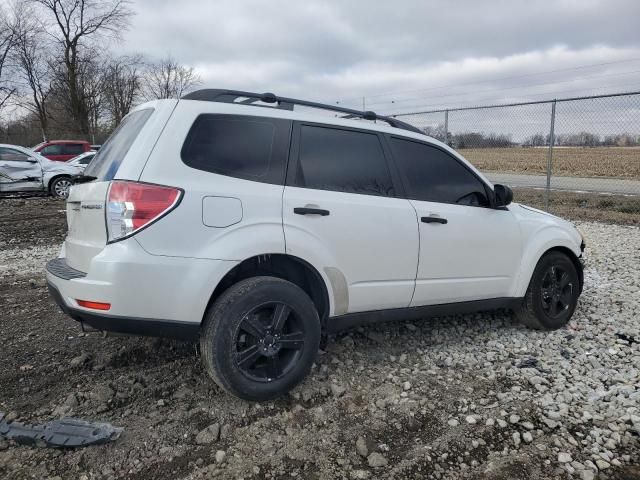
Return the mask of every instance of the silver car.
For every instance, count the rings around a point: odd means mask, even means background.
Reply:
[[[72,176],[81,174],[85,167],[61,162],[52,161],[26,148],[14,145],[0,144],[0,193],[29,192],[46,192],[57,198],[66,198],[73,183]]]

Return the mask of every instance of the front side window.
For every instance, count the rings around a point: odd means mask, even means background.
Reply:
[[[186,138],[181,153],[182,161],[190,167],[208,172],[267,183],[283,184],[288,153],[291,122],[287,120],[249,116],[212,114],[203,114],[197,117]]]
[[[18,161],[25,162],[29,160],[29,156],[22,152],[12,149],[4,147],[0,147],[0,161]]]
[[[413,141],[392,137],[391,143],[395,159],[399,169],[407,184],[409,198],[416,200],[464,205],[488,207],[489,203],[484,184],[470,171],[451,155],[437,147]]]
[[[395,192],[385,156],[378,135],[371,133],[302,124],[300,128],[300,140],[298,166],[295,178],[295,186],[309,188],[378,196],[394,196]]]

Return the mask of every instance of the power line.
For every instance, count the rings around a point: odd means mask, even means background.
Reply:
[[[607,74],[600,74],[587,76],[565,80],[537,83],[507,87],[479,90],[473,92],[461,93],[454,93],[429,97],[416,97],[395,101],[377,102],[367,103],[368,107],[375,105],[386,105],[417,100],[428,100],[434,98],[457,97],[465,95],[469,95],[479,93],[483,93],[510,90],[523,88],[566,83],[570,83],[586,79],[600,78],[605,77],[614,77],[640,73],[640,70],[633,70],[635,71],[622,72]]]
[[[529,77],[561,72],[578,70],[588,68],[631,62],[640,60],[640,57],[630,59],[577,66],[534,73],[503,77],[481,80],[456,84],[450,84],[422,89],[417,89],[392,92],[377,94],[366,96],[366,98],[375,98],[383,96],[399,95],[405,93],[412,93],[436,90],[446,88],[473,85],[498,81]],[[360,101],[362,97],[350,97],[337,101],[336,103],[343,102],[349,100]]]
[[[477,102],[493,102],[504,101],[504,97],[497,97],[493,96],[471,100],[457,104],[454,106],[440,103],[436,104],[424,105],[412,107],[416,109],[423,109],[420,111],[412,111],[398,112],[386,115],[399,116],[417,114],[432,113],[429,111],[424,111],[424,109],[431,109],[437,111],[441,111],[445,109],[453,109],[470,106],[485,106]],[[517,97],[530,99],[532,97],[548,96],[550,103],[555,95],[565,93],[573,93],[583,91],[591,91],[615,88],[632,87],[640,87],[637,81],[632,83],[580,89],[574,89],[541,93]],[[518,103],[527,103],[527,100],[519,102],[508,101],[509,104]]]

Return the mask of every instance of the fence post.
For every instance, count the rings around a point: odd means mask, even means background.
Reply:
[[[448,145],[448,123],[449,111],[445,109],[444,131],[444,143]]]
[[[547,167],[547,174],[545,196],[545,210],[549,212],[549,207],[550,185],[552,169],[553,148],[555,141],[555,132],[554,134],[555,127],[556,105],[556,100],[553,100],[552,104],[551,115],[549,142],[548,158]]]

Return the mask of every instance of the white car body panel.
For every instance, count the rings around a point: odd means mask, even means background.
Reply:
[[[418,218],[434,216],[446,219],[448,224],[420,222],[420,258],[412,306],[429,305],[466,301],[508,297],[514,280],[517,275],[522,251],[522,238],[518,223],[511,211],[469,206],[410,200],[418,214]]]
[[[407,200],[403,199],[292,187],[287,186],[284,193],[283,208],[283,222],[287,248],[287,253],[305,259],[327,271],[344,276],[344,283],[338,278],[331,284],[334,295],[346,282],[347,292],[340,292],[339,309],[331,314],[351,313],[384,308],[400,308],[409,306],[413,292],[419,246],[415,211]],[[294,213],[295,207],[319,208],[331,211],[329,216],[309,215],[299,215]]]

